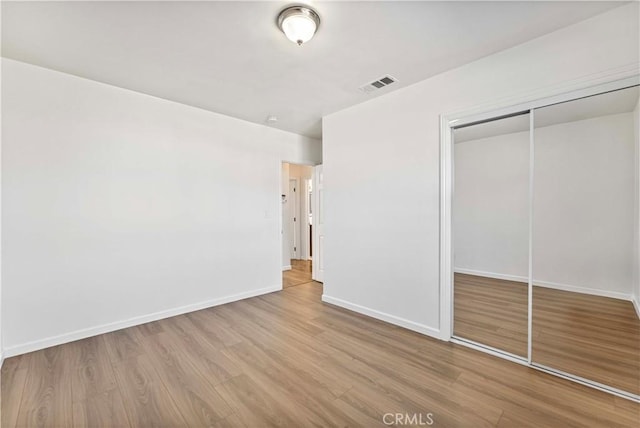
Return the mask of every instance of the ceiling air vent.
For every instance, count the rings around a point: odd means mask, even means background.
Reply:
[[[378,80],[371,82],[359,88],[359,90],[365,93],[369,93],[378,89],[380,89],[393,83],[397,81],[396,79],[388,75],[383,77]]]

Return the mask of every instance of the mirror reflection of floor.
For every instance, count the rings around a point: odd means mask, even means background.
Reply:
[[[532,361],[537,363],[636,394],[640,395],[640,321],[631,301],[622,300],[533,286],[533,318]],[[527,285],[523,283],[455,273],[454,328],[455,335],[491,346],[518,355],[526,356],[527,336]]]
[[[527,283],[517,282],[456,273],[454,279],[454,335],[468,339],[526,358],[528,345],[528,317],[527,313],[528,299],[528,290]]]
[[[533,286],[533,329],[532,358],[534,362],[626,391],[640,395],[640,321],[631,302],[624,300]]]
[[[291,262],[292,269],[287,271],[283,271],[283,288],[286,288],[307,283],[312,281],[312,261],[308,260],[298,260],[292,259]]]

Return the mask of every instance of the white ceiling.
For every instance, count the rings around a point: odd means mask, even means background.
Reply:
[[[561,103],[536,109],[534,113],[534,127],[539,128],[609,115],[632,112],[637,105],[640,98],[640,87],[635,86],[624,89]],[[478,140],[490,137],[528,131],[530,127],[530,114],[524,114],[461,128],[454,130],[454,142],[459,143]]]
[[[271,113],[279,118],[275,127],[320,139],[322,116],[416,82],[619,6],[623,2],[398,2],[309,2],[318,12],[322,20],[317,36],[301,48],[288,41],[275,25],[276,14],[290,2],[12,2],[2,1],[2,52],[3,56],[262,124]],[[370,94],[359,92],[359,87],[387,74],[399,79],[397,83]]]

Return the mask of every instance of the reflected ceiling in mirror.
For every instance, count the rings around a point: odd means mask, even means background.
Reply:
[[[640,96],[640,86],[632,87],[561,103],[540,108],[535,110],[535,127],[538,128],[614,114],[632,112],[638,104]],[[496,136],[529,131],[529,114],[525,113],[519,115],[493,120],[486,122],[454,129],[454,142],[459,143],[483,139]]]

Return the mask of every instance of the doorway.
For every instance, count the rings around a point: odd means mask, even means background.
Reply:
[[[313,174],[315,169],[311,166],[303,165],[284,162],[282,166],[282,254],[282,279],[283,289],[311,282],[312,278],[312,232],[313,212],[311,200]]]

